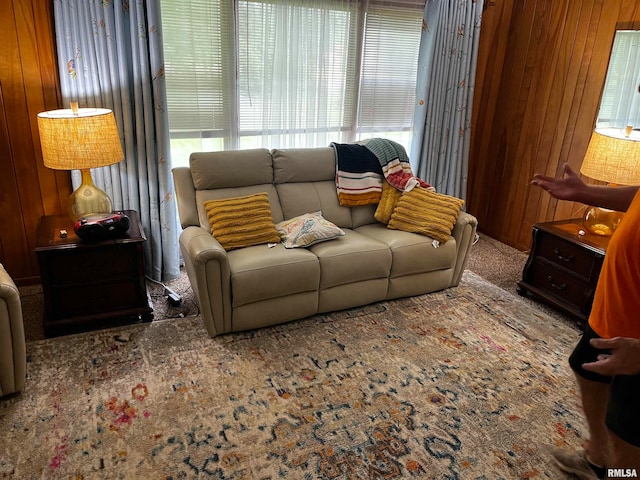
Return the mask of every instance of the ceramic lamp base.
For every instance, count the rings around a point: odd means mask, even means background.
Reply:
[[[112,204],[110,199],[106,193],[94,185],[91,175],[90,169],[82,170],[82,184],[70,195],[68,203],[69,213],[72,220],[76,221],[85,216],[91,214],[112,213]]]
[[[622,218],[623,214],[622,212],[596,207],[590,207],[585,213],[583,220],[584,226],[591,233],[602,236],[611,236],[618,226]]]

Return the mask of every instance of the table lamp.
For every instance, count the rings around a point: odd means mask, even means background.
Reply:
[[[629,126],[623,129],[613,128],[597,128],[592,135],[580,172],[584,175],[593,179],[606,182],[613,186],[618,185],[640,185],[640,133]],[[597,207],[590,207],[584,214],[584,225],[587,230],[598,235],[608,236],[613,235],[624,213]]]
[[[71,109],[66,109],[47,111],[38,114],[38,122],[44,165],[52,169],[67,170],[81,170],[82,183],[69,197],[69,216],[75,221],[86,215],[112,212],[111,200],[106,193],[94,185],[90,169],[114,164],[122,160],[124,156],[118,131],[112,110],[97,108],[78,108],[76,102],[72,102]]]

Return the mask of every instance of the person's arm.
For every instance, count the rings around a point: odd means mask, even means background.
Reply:
[[[580,177],[565,163],[563,166],[563,176],[559,178],[550,177],[539,174],[535,174],[531,184],[542,188],[556,198],[562,200],[577,201],[588,205],[606,208],[623,212],[627,210],[633,198],[638,190],[639,186],[623,186],[611,187],[607,186],[591,185],[584,183]]]
[[[640,373],[640,339],[621,337],[615,337],[610,339],[596,338],[589,340],[592,346],[599,349],[609,349],[611,353],[598,355],[597,361],[583,364],[583,369],[610,376],[617,375],[634,375]]]

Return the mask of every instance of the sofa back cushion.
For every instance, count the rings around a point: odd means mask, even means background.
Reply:
[[[302,182],[335,181],[336,170],[335,157],[334,151],[332,147],[320,147],[318,148],[306,148],[274,149],[271,153],[273,161],[274,180],[276,184]]]
[[[320,211],[327,220],[342,228],[352,228],[351,215],[349,208],[340,206],[336,192],[335,177],[335,156],[333,148],[329,147],[312,148],[276,149],[272,151],[275,182],[285,219],[290,219],[303,214]]]
[[[273,170],[272,159],[269,151],[265,149],[253,149],[249,150],[211,152],[196,152],[191,154],[189,162],[195,190],[207,190],[223,188],[229,188],[271,183],[273,182]]]
[[[321,211],[324,218],[342,228],[353,228],[376,221],[373,215],[375,208],[370,206],[352,208],[339,205],[335,181],[336,175],[336,167],[335,150],[331,147],[320,147],[316,148],[272,149],[274,179],[280,200],[283,214],[286,220],[310,212]]]
[[[277,192],[273,184],[273,169],[271,155],[268,149],[253,149],[247,150],[212,152],[200,152],[192,153],[190,157],[190,169],[194,187],[197,213],[200,226],[208,230],[210,227],[204,203],[210,200],[237,197],[264,192],[268,193],[274,223],[278,223],[284,219]]]
[[[357,228],[364,225],[379,223],[375,218],[374,214],[376,210],[377,204],[368,204],[370,205],[357,206],[351,207],[351,212],[353,228]]]

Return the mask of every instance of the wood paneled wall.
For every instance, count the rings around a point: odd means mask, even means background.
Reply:
[[[471,154],[469,161],[467,209],[479,218],[479,231],[525,251],[530,247],[532,225],[536,222],[581,215],[582,206],[553,200],[546,193],[528,184],[536,171],[556,176],[565,161],[578,171],[595,121],[615,30],[621,28],[640,28],[640,0],[486,0],[480,42],[480,49],[475,88]],[[38,269],[34,251],[35,229],[42,214],[64,214],[71,187],[69,173],[49,170],[42,163],[36,117],[38,112],[61,107],[54,42],[51,0],[1,0],[0,7],[0,260],[19,284],[37,281]]]
[[[487,1],[482,24],[472,126],[472,140],[466,210],[477,216],[481,232],[522,250],[530,248],[532,225],[537,222],[581,216],[585,206],[554,199],[537,187],[529,185],[534,173],[538,172],[557,177],[565,161],[578,172],[594,127],[614,36],[616,29],[640,29],[640,0],[497,0]]]
[[[35,231],[39,218],[44,214],[61,214],[66,212],[67,199],[71,191],[70,176],[68,172],[50,170],[42,162],[36,115],[41,111],[60,108],[60,96],[52,22],[53,2],[42,0],[1,0],[0,5],[0,261],[18,284],[37,282],[39,273],[34,250]]]

